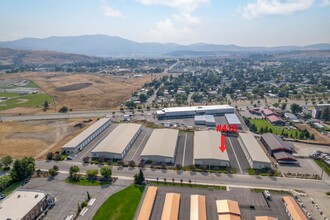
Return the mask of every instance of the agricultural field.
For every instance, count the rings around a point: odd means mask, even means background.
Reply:
[[[80,74],[58,73],[26,73],[14,74],[6,77],[26,79],[32,80],[34,82],[39,86],[41,90],[53,97],[57,106],[57,110],[61,106],[66,106],[74,111],[85,110],[99,110],[119,107],[121,103],[130,97],[132,93],[140,89],[144,83],[151,81],[151,76],[149,75],[137,78],[132,78],[128,75],[127,78],[117,78],[108,75],[92,74]]]
[[[59,143],[63,143],[62,141],[74,134],[77,134],[88,127],[86,124],[83,129],[74,127],[77,123],[81,123],[81,120],[75,119],[71,119],[69,120],[57,120],[52,121],[50,120],[18,122],[1,122],[0,129],[0,157],[7,155],[9,155],[15,158],[21,158],[25,156],[29,156],[37,158],[44,158],[47,152],[51,151],[55,151],[60,149]],[[90,125],[91,123],[87,124]]]

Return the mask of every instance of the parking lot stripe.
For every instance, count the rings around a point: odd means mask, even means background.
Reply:
[[[133,159],[141,146],[144,140],[147,136],[151,130],[150,127],[141,141],[135,152],[132,157],[131,160],[133,160]]]
[[[234,148],[230,139],[229,137],[228,139],[233,150],[234,155],[238,165],[241,173],[243,173],[238,159]]]
[[[185,135],[184,147],[183,154],[182,166],[184,166],[185,154],[186,147],[187,133]]]

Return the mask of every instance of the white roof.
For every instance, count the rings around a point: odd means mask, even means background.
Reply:
[[[62,148],[73,148],[77,147],[77,146],[91,135],[99,128],[103,125],[110,120],[112,120],[109,118],[102,118],[97,121],[89,127],[74,138],[63,146]]]
[[[174,129],[155,129],[152,133],[144,149],[141,154],[141,156],[158,156],[169,157],[174,158],[177,143],[178,135],[179,131]]]
[[[46,197],[46,194],[41,192],[27,191],[18,191],[20,190],[16,191],[6,198],[0,203],[0,213],[1,219],[6,219],[19,220],[21,219],[29,212],[42,200]]]
[[[259,143],[257,141],[253,135],[251,134],[243,133],[239,133],[239,135],[241,139],[246,147],[252,160],[255,161],[262,162],[271,163],[270,159],[269,159]]]
[[[194,111],[209,110],[226,109],[232,109],[234,108],[228,105],[211,105],[209,106],[195,106],[181,107],[165,108],[160,111],[165,112],[177,112]]]
[[[237,114],[225,114],[226,119],[229,125],[230,124],[241,124],[241,123],[237,116],[235,115]]]
[[[220,135],[221,133],[214,131],[209,130],[205,131],[196,131],[194,135],[194,159],[211,159],[218,160],[229,161],[227,151],[221,152],[219,148],[220,144]]]
[[[141,127],[143,125],[139,124],[119,124],[116,128],[99,143],[96,148],[92,150],[92,153],[105,152],[109,153],[122,154],[122,153],[127,146]]]

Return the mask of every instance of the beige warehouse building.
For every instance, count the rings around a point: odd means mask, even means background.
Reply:
[[[251,167],[251,168],[258,169],[262,169],[267,167],[270,168],[271,166],[271,162],[270,160],[260,145],[252,134],[243,133],[239,133],[239,135],[238,140]]]
[[[117,159],[123,159],[126,155],[131,146],[132,146],[142,130],[142,125],[138,124],[119,124],[116,128],[97,145],[95,149],[93,149],[91,153],[92,158],[96,158]]]
[[[194,137],[194,149],[193,153],[194,159],[194,164],[199,165],[217,166],[221,166],[225,167],[230,165],[228,156],[227,151],[221,152],[219,148],[220,144],[220,133],[215,131],[208,130],[206,131],[196,131]]]
[[[144,149],[141,154],[141,159],[145,160],[146,161],[150,160],[153,161],[170,163],[174,163],[175,159],[175,155],[177,147],[178,135],[179,131],[178,130],[170,129],[155,129],[152,133]]]

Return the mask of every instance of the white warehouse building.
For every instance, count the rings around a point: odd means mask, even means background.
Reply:
[[[219,148],[220,144],[220,133],[215,131],[208,130],[206,131],[196,131],[194,135],[194,147],[193,154],[194,164],[197,165],[217,166],[228,167],[230,165],[228,156],[227,151],[221,152]]]
[[[132,124],[120,124],[108,135],[92,150],[91,154],[92,158],[118,159],[123,159],[126,155],[128,151],[134,143],[137,138],[142,130],[142,125],[138,124]]]
[[[236,125],[238,129],[241,129],[242,127],[241,123],[239,119],[236,114],[232,113],[234,114],[225,114],[226,122],[227,120],[228,125]]]
[[[88,144],[93,140],[103,131],[110,126],[111,122],[111,118],[102,118],[97,121],[88,128],[82,132],[70,141],[63,146],[62,147],[62,152],[69,154],[75,154],[80,150],[81,150]]]
[[[238,138],[240,145],[241,145],[245,155],[251,167],[251,168],[258,169],[266,168],[266,167],[270,168],[271,166],[271,162],[270,160],[260,145],[252,134],[243,133],[239,133],[239,137]]]
[[[190,118],[195,116],[196,115],[223,115],[229,113],[234,113],[234,107],[232,107],[228,105],[212,105],[210,106],[197,106],[181,107],[165,108],[161,110],[156,111],[157,118],[160,119],[165,119],[184,118]]]
[[[141,159],[145,160],[146,161],[150,160],[153,161],[169,163],[174,163],[176,150],[177,149],[178,135],[179,131],[174,129],[155,129],[152,133],[144,149],[141,154]]]

